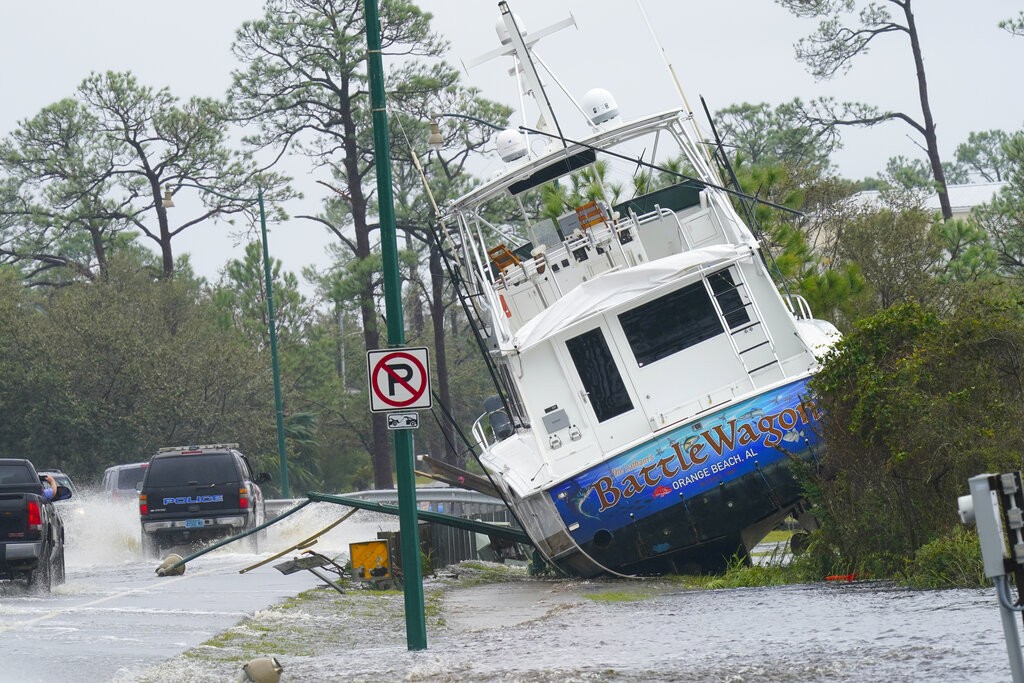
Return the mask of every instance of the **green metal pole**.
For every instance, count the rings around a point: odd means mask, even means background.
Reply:
[[[265,208],[262,187],[258,192],[258,203],[261,226],[263,258],[267,301],[269,332],[275,405],[277,440],[278,444],[281,490],[282,498],[290,498],[290,491],[285,441],[279,360],[278,356],[275,311],[272,289],[272,275],[269,255]]]
[[[365,0],[368,53],[368,67],[376,163],[379,215],[388,339],[390,347],[401,346],[405,343],[397,244],[390,162],[390,152],[381,51],[381,32],[378,15],[377,0]],[[402,565],[408,650],[421,650],[427,647],[417,513],[412,437],[411,430],[395,430],[394,438],[398,491]]]
[[[275,309],[273,301],[272,281],[263,190],[258,188],[257,200],[260,218],[265,282],[267,296],[268,320],[275,401],[276,425],[282,498],[289,498],[290,496],[283,416],[283,410],[277,342]],[[182,183],[181,185],[198,189],[228,200],[251,202],[251,198],[245,198],[228,195],[200,185],[189,183]]]

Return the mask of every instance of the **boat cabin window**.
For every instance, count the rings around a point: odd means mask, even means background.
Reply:
[[[716,311],[703,281],[698,281],[619,315],[619,321],[639,367],[643,366],[669,356],[724,332],[722,323]],[[734,287],[730,292],[738,298]]]
[[[597,328],[567,340],[566,345],[589,399],[598,421],[602,422],[632,409],[632,404],[601,329]]]

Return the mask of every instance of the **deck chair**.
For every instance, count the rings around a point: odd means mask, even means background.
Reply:
[[[501,274],[504,274],[507,269],[516,266],[520,265],[520,260],[515,254],[511,252],[505,244],[500,244],[488,250],[488,255],[491,261]]]
[[[585,231],[590,228],[596,225],[607,222],[607,218],[603,210],[596,201],[591,201],[575,209],[580,224],[580,228]]]

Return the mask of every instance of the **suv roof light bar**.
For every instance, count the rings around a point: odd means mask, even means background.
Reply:
[[[192,445],[172,445],[164,446],[163,449],[157,449],[157,453],[168,453],[172,451],[204,451],[232,449],[238,449],[239,443],[197,443]]]

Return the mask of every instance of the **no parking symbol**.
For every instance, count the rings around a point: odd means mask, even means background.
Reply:
[[[425,408],[430,408],[432,403],[429,381],[429,369],[428,349],[424,347],[373,350],[367,352],[368,381],[370,392],[370,406],[372,412],[381,412]]]

